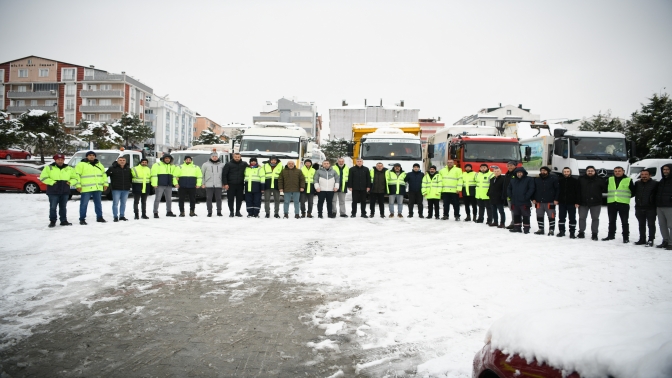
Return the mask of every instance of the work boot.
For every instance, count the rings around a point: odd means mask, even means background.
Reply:
[[[598,234],[596,233],[592,233],[591,240],[596,241],[600,240],[598,238]]]
[[[467,215],[467,217],[463,220],[466,222],[470,222],[472,220],[470,216],[471,215]]]
[[[154,213],[154,218],[159,218],[159,217],[158,213]]]
[[[659,245],[656,246],[656,248],[660,248],[664,249],[668,247],[668,242],[667,240],[663,240],[663,242]]]
[[[498,228],[502,229],[500,228],[506,228],[505,223],[503,222],[501,222],[498,227]]]
[[[418,217],[422,219],[423,218],[424,218],[423,214],[421,213],[420,212],[418,216],[420,216]]]
[[[122,216],[118,218],[120,219],[118,220],[123,221],[128,221],[128,219],[123,216]]]
[[[295,219],[301,219],[301,216],[299,214],[295,214]]]
[[[524,234],[528,234],[530,233],[530,229],[528,228],[524,228],[523,232]]]
[[[394,215],[392,212],[389,216],[389,218],[393,218],[394,216]]]
[[[538,235],[544,235],[545,233],[544,229],[542,228],[541,228],[533,234]]]
[[[275,213],[274,216],[274,218],[278,218],[279,220],[280,217],[278,213]]]
[[[176,215],[174,214],[175,213],[169,212],[165,215],[168,217],[176,217]]]
[[[459,215],[455,217],[455,221],[460,221],[460,216]]]
[[[218,217],[222,217],[223,215],[221,211],[222,210],[216,212],[218,213],[216,214]]]
[[[654,242],[653,240],[649,240],[646,244],[646,247],[652,247],[654,246]]]
[[[576,238],[575,233],[575,231],[571,230],[573,231],[570,231],[569,239],[570,237],[570,239],[574,239]]]
[[[242,217],[242,213],[241,215],[240,211],[237,211],[235,214],[236,217]]]
[[[49,225],[47,226],[50,228],[51,228],[55,227],[56,223],[56,221],[50,221]]]
[[[118,222],[119,220],[119,218],[118,217],[114,217],[113,220],[113,222]]]
[[[643,245],[647,244],[647,241],[643,239],[640,238],[637,242],[634,243],[634,245]]]
[[[624,244],[628,244],[629,242],[629,236],[623,236],[623,242]]]
[[[97,218],[97,220],[96,221],[100,223],[106,223],[106,220],[105,219],[101,217],[102,218]]]
[[[229,217],[234,217],[234,215],[235,217],[234,212],[230,212]]]
[[[181,211],[179,215],[179,217],[185,217],[185,212],[183,211]]]
[[[139,219],[139,215],[136,211],[134,214],[134,219],[137,220]]]
[[[602,241],[607,241],[614,240],[615,238],[615,236],[609,235],[608,236],[602,239]]]
[[[60,224],[60,226],[70,226],[73,224],[71,223],[66,220],[65,221],[61,221]]]
[[[86,221],[84,220],[80,220],[79,224],[82,225],[87,225]]]
[[[409,213],[408,218],[413,218],[413,213]]]
[[[384,213],[381,213],[380,217],[384,219],[385,217]]]
[[[345,214],[341,214],[340,217],[345,218],[349,217]]]
[[[318,217],[319,219],[323,219],[323,217],[322,213],[318,213]]]
[[[365,213],[360,216],[363,218],[368,218],[367,213],[366,215]]]
[[[560,230],[558,234],[555,236],[560,237],[564,237],[565,235],[565,234],[564,230]]]
[[[301,214],[301,218],[305,218],[306,216],[306,212],[302,212]]]
[[[513,229],[514,227],[514,223],[512,222],[507,226],[505,227],[508,229]]]
[[[306,217],[309,218],[313,218],[312,214],[311,213],[307,213]]]
[[[288,213],[284,213],[284,217],[282,218],[286,219],[290,218],[288,217]]]
[[[270,218],[270,213],[266,213],[265,218]]]
[[[398,213],[397,217],[399,218],[403,218],[403,215],[400,213]]]
[[[190,217],[194,217],[198,215],[194,213],[196,212],[194,211],[190,211],[189,215]]]
[[[581,239],[585,238],[585,233],[581,231],[580,231],[577,236],[577,238]],[[571,236],[570,237],[571,239]]]
[[[550,230],[548,233],[548,236],[553,236],[554,234],[554,230]]]
[[[208,212],[207,215],[207,217],[212,217],[212,212]]]
[[[354,218],[356,217],[356,214],[350,214],[352,215],[349,217]]]
[[[149,218],[144,212],[141,217],[141,219],[149,219]],[[158,218],[158,213],[156,217]]]
[[[448,220],[449,218],[449,216],[444,216],[440,219],[443,220]]]

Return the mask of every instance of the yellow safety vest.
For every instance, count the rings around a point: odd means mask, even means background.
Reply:
[[[442,192],[447,193],[457,193],[461,191],[463,186],[462,179],[462,171],[459,167],[455,166],[451,169],[446,166],[439,171],[442,179]]]
[[[275,189],[275,182],[279,177],[282,171],[283,167],[279,162],[274,169],[269,163],[265,163],[263,168],[265,180],[271,180],[270,189]]]
[[[151,179],[151,171],[149,167],[140,165],[132,168],[132,182],[136,184],[142,184],[142,193],[146,193],[146,186],[150,183]]]
[[[401,171],[398,176],[393,170],[389,170],[386,172],[387,176],[386,180],[388,187],[388,194],[389,192],[389,186],[396,186],[395,192],[391,194],[397,195],[400,194],[400,186],[405,186],[405,181],[406,173]]]
[[[312,166],[308,168],[307,169],[305,165],[301,168],[301,170],[305,178],[306,186],[306,193],[309,194],[311,193],[311,188],[313,183],[314,177],[316,171],[315,170]]]
[[[252,187],[254,182],[260,183],[265,180],[265,175],[263,174],[263,170],[259,169],[259,166],[251,167],[253,166],[248,166],[245,170],[244,179],[247,183],[247,191],[250,192],[252,191]]]
[[[483,200],[488,200],[489,196],[487,194],[490,184],[490,180],[493,176],[493,172],[488,172],[484,173],[479,171],[475,176],[476,188],[476,193],[475,198]]]
[[[78,163],[75,168],[75,171],[77,175],[77,181],[76,187],[81,189],[82,193],[98,191],[103,191],[104,186],[108,186],[107,177],[104,166],[99,162],[94,166],[87,161]]]
[[[617,189],[615,182],[615,177],[611,176],[608,180],[608,184],[607,201],[609,203],[617,202],[618,203],[630,204],[631,196],[631,192],[629,188],[631,178],[624,177],[620,182]]]
[[[441,175],[437,172],[433,178],[427,172],[423,178],[422,185],[422,194],[428,199],[440,199],[442,191],[442,180]]]

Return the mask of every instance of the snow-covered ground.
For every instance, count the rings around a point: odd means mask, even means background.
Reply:
[[[326,293],[339,292],[352,293],[345,299],[314,309],[313,324],[325,330],[325,335],[354,334],[364,349],[388,348],[389,354],[362,365],[385,364],[408,347],[420,352],[422,362],[417,369],[421,376],[470,377],[473,356],[483,345],[488,329],[498,319],[518,313],[553,313],[555,309],[610,313],[621,308],[642,313],[672,309],[672,251],[622,244],[619,238],[608,242],[516,234],[479,224],[421,219],[296,219],[291,220],[205,217],[205,204],[197,205],[198,218],[164,218],[164,203],[158,219],[111,223],[111,201],[102,203],[108,224],[95,224],[92,203],[89,207],[89,226],[47,228],[48,201],[46,195],[2,194],[0,200],[3,216],[0,231],[0,333],[4,341],[29,334],[32,326],[60,316],[69,304],[95,300],[93,295],[123,282],[168,280],[187,271],[212,280],[245,280],[251,270],[260,269],[318,287]],[[70,221],[76,222],[79,202],[69,201]],[[607,214],[603,209],[600,236],[606,236]],[[632,241],[638,238],[633,210],[631,217]],[[339,345],[313,344],[305,348],[335,348]],[[657,323],[672,330],[672,313],[668,320]],[[601,362],[618,367],[619,359],[610,358]],[[498,332],[503,346],[511,339]],[[638,333],[630,327],[628,333]]]

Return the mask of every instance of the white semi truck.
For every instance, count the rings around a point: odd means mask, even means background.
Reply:
[[[289,160],[293,160],[299,168],[305,159],[323,156],[323,154],[313,152],[318,148],[316,143],[309,142],[307,134],[305,130],[293,123],[269,122],[260,122],[245,131],[242,137],[238,151],[241,155],[242,159],[249,162],[249,159],[253,157],[257,158],[260,165],[264,163],[274,156],[281,160],[284,166]],[[317,162],[313,160],[313,164],[320,164],[321,161]]]
[[[358,158],[363,159],[363,164],[371,169],[379,162],[383,163],[385,168],[390,169],[398,162],[404,171],[411,172],[414,164],[417,163],[423,166],[422,155],[422,145],[420,135],[421,130],[418,123],[379,123],[353,124],[353,150],[351,155],[354,161]]]

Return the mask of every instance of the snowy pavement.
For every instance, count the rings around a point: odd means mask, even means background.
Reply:
[[[348,335],[368,354],[353,363],[356,372],[377,377],[412,370],[419,376],[444,377],[470,377],[473,356],[483,345],[487,331],[496,320],[508,314],[572,309],[637,308],[644,312],[651,308],[672,305],[672,252],[620,243],[620,236],[609,242],[515,234],[481,224],[413,218],[393,219],[263,219],[205,217],[205,204],[197,204],[197,218],[165,218],[162,203],[159,219],[111,223],[111,201],[104,201],[103,207],[108,223],[47,229],[48,204],[46,195],[0,194],[0,205],[3,211],[0,251],[0,340],[5,348],[30,335],[33,328],[65,315],[71,306],[111,300],[99,294],[135,282],[170,282],[187,274],[206,280],[244,283],[256,278],[253,272],[262,272],[279,280],[290,280],[312,288],[334,299],[312,308],[311,323],[323,332],[327,342],[305,344],[306,355],[326,348],[337,351],[339,336]],[[79,201],[69,201],[69,221],[76,222]],[[606,208],[601,217],[600,236],[606,236]],[[638,238],[633,209],[631,216],[632,241]],[[137,285],[136,289],[151,294],[152,284]],[[244,301],[249,292],[225,293]],[[91,203],[88,220],[95,219]]]

